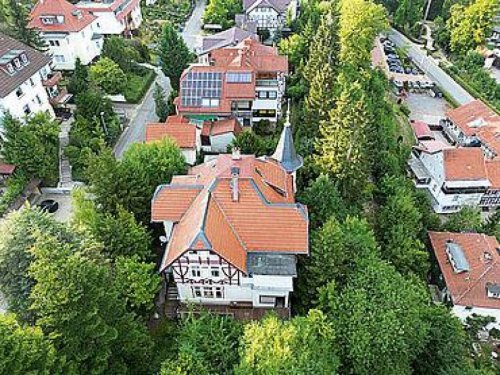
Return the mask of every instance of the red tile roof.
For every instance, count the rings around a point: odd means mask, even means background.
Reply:
[[[496,113],[480,100],[476,100],[451,110],[446,113],[447,117],[458,127],[462,130],[463,133],[468,136],[473,136],[483,129],[489,129],[495,132],[500,132],[500,116],[496,114]]]
[[[39,0],[31,12],[31,20],[28,26],[31,28],[36,28],[44,32],[78,32],[80,31],[92,23],[97,18],[88,11],[78,8],[74,5],[64,0]],[[64,16],[64,22],[51,24],[49,25],[42,23],[40,16]]]
[[[181,149],[192,149],[196,148],[196,127],[194,124],[190,124],[188,119],[180,116],[168,116],[166,123],[151,123],[146,126],[146,142],[151,142],[158,141],[166,137],[169,137],[173,139]]]
[[[8,164],[0,162],[0,175],[11,175],[15,171],[16,167],[15,165]]]
[[[172,185],[159,186],[153,199],[157,202],[152,207],[152,221],[169,221],[178,222],[189,208],[202,189],[203,186],[191,185],[176,185],[172,184]]]
[[[231,101],[247,99],[251,100],[255,99],[255,91],[256,79],[258,74],[269,74],[288,73],[288,60],[286,56],[280,56],[276,47],[266,46],[251,38],[247,38],[235,46],[231,46],[212,50],[209,55],[211,61],[210,65],[205,65],[193,64],[183,72],[181,79],[181,84],[180,97],[174,102],[177,106],[179,113],[184,114],[190,113],[195,114],[201,113],[225,115],[231,114]],[[215,72],[222,73],[222,87],[220,101],[219,105],[215,107],[185,106],[182,103],[182,98],[190,88],[183,88],[183,82],[189,72],[197,73],[200,72]],[[246,83],[235,83],[227,82],[226,77],[226,72],[246,72],[251,73],[251,81]]]
[[[235,161],[230,155],[219,155],[218,158],[190,169],[188,176],[177,176],[173,178],[170,191],[160,190],[152,200],[153,221],[176,221],[170,242],[167,248],[161,268],[165,269],[184,253],[198,245],[201,238],[205,249],[213,251],[244,272],[246,272],[246,257],[248,252],[273,252],[297,254],[304,254],[308,252],[308,225],[307,208],[295,202],[292,177],[274,160],[246,155]],[[232,168],[239,168],[238,183],[238,201],[232,201]],[[195,195],[186,193],[190,186],[202,185],[203,189]],[[175,206],[174,213],[160,214],[161,208]],[[176,201],[187,202],[194,196],[190,206],[186,209],[186,204],[180,204]],[[182,218],[177,219],[183,210]],[[175,189],[177,183],[180,190]]]
[[[500,309],[500,299],[492,298],[487,297],[487,284],[500,284],[500,256],[498,250],[500,246],[495,237],[489,236],[482,234],[472,233],[429,232],[429,235],[432,247],[437,259],[447,287],[452,297],[454,305]],[[446,247],[447,241],[451,241],[460,246],[469,265],[469,270],[461,273],[455,273],[452,265],[446,252]]]
[[[416,120],[415,121],[411,121],[411,125],[414,131],[415,135],[418,140],[427,139],[435,139],[435,138],[428,124],[422,121]]]
[[[494,160],[487,160],[486,163],[486,167],[488,178],[491,184],[490,189],[500,189],[500,159],[496,159]]]
[[[206,121],[204,122],[201,134],[205,136],[215,136],[228,133],[233,133],[236,135],[242,132],[243,130],[239,121],[235,118],[231,118],[229,119],[220,120],[214,121]]]
[[[446,180],[450,181],[455,180],[466,181],[487,179],[487,176],[484,157],[480,148],[476,147],[461,147],[457,148],[447,149],[443,150],[444,156],[444,167]]]
[[[492,151],[496,154],[496,158],[500,158],[500,128],[496,132],[492,130],[488,129],[484,129],[478,132],[477,136],[480,140],[483,145],[485,145]]]

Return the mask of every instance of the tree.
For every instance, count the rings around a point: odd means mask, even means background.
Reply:
[[[452,52],[464,55],[469,50],[471,50],[484,43],[486,38],[490,36],[493,28],[493,19],[495,16],[498,8],[498,4],[496,0],[475,0],[470,5],[466,6],[459,4],[452,5],[450,11],[451,15],[447,22],[447,26],[450,31],[450,47]]]
[[[153,94],[155,105],[155,112],[158,117],[160,122],[164,122],[167,118],[170,112],[169,103],[166,101],[164,91],[162,87],[157,83],[156,82],[155,87],[154,94]]]
[[[136,257],[140,260],[147,260],[151,258],[153,254],[151,247],[151,239],[145,227],[136,222],[133,214],[128,212],[121,207],[117,208],[116,217],[109,212],[99,210],[96,206],[95,202],[86,197],[85,191],[81,189],[73,190],[72,201],[74,209],[72,220],[72,225],[80,231],[86,231],[104,245],[104,252],[110,259],[115,260],[120,256],[131,257]]]
[[[188,347],[181,352],[175,360],[168,360],[163,363],[161,368],[160,375],[216,375],[211,373],[209,369],[209,365],[205,362],[200,354]]]
[[[452,232],[475,232],[480,231],[482,227],[482,223],[481,212],[478,208],[465,206],[458,212],[449,216],[449,217],[444,225],[444,230]]]
[[[268,155],[272,154],[276,147],[276,143],[275,140],[269,138],[265,138],[256,134],[252,131],[244,131],[236,136],[236,137],[228,147],[229,151],[234,147],[238,147],[242,154],[252,154],[257,156]]]
[[[0,314],[0,368],[2,373],[7,374],[40,374],[47,375],[56,373],[56,351],[49,341],[45,338],[41,329],[37,327],[23,326],[17,322],[15,316],[10,314]]]
[[[389,27],[384,7],[383,6],[374,4],[371,0],[341,0],[340,23],[339,33],[340,39],[340,61],[355,66],[369,67],[371,62],[371,52],[375,37],[382,31]]]
[[[92,158],[87,169],[88,179],[91,185],[90,192],[96,196],[96,203],[101,205],[103,210],[116,214],[120,206],[135,215],[136,219],[143,223],[149,223],[151,200],[154,192],[158,185],[169,183],[173,175],[185,173],[185,160],[178,147],[171,139],[166,138],[162,141],[145,144],[134,143],[125,153],[121,161],[116,161],[111,150],[105,150],[99,155]]]
[[[0,258],[0,288],[8,306],[9,311],[15,312],[22,321],[33,322],[34,312],[30,310],[30,301],[29,296],[34,283],[33,279],[29,276],[27,271],[33,261],[33,257],[29,251],[34,241],[37,233],[41,232],[60,237],[62,239],[68,240],[72,238],[72,234],[61,224],[55,221],[49,214],[36,209],[25,209],[20,211],[14,212],[7,216],[5,220],[0,223]]]
[[[306,317],[297,317],[289,321],[283,321],[272,315],[267,316],[260,322],[252,322],[246,325],[244,334],[241,340],[241,361],[235,372],[238,375],[248,374],[261,375],[295,374],[299,375],[314,374],[336,374],[339,364],[339,360],[336,354],[335,333],[333,325],[321,311],[311,310]]]
[[[397,8],[394,16],[394,20],[396,24],[402,27],[406,30],[412,30],[417,23],[422,20],[423,16],[424,6],[425,0],[401,0]]]
[[[408,185],[407,180],[403,177],[387,177],[382,182],[381,189],[386,198],[377,216],[377,229],[379,241],[382,245],[382,256],[393,264],[398,271],[404,274],[412,272],[424,279],[429,269],[428,258],[428,254],[419,238],[422,232],[422,216],[417,207],[412,191]]]
[[[322,290],[322,309],[334,318],[338,341],[338,346],[341,350],[342,366],[345,371],[358,374],[389,375],[411,374],[411,363],[425,346],[429,326],[422,316],[422,310],[428,303],[426,288],[414,278],[404,278],[390,265],[372,257],[359,267],[356,273],[351,274],[345,288],[339,293],[330,285]]]
[[[55,183],[58,179],[59,143],[59,124],[53,120],[44,112],[40,112],[26,119],[26,124],[22,124],[19,120],[7,113],[3,120],[3,128],[2,155],[5,162],[16,165],[20,171],[24,172],[27,176],[43,179],[47,185]]]
[[[356,271],[360,260],[366,258],[370,258],[377,255],[379,251],[373,232],[365,220],[349,217],[343,223],[332,217],[325,223],[323,227],[311,235],[311,256],[299,264],[299,276],[297,286],[298,307],[302,311],[307,311],[307,308],[316,307],[319,301],[319,290],[333,280],[338,285],[344,285],[349,276]]]
[[[321,122],[320,127],[320,136],[315,147],[318,153],[316,161],[321,170],[338,180],[343,196],[359,197],[365,192],[370,172],[366,154],[367,144],[366,130],[365,126],[370,116],[365,101],[365,95],[359,82],[353,82],[343,73],[339,78],[339,84],[342,88],[341,94],[337,100],[336,107],[330,111],[328,120]]]
[[[92,239],[83,237],[79,241],[67,242],[47,234],[38,233],[30,251],[36,260],[30,265],[29,274],[36,281],[31,293],[32,307],[38,312],[37,323],[49,337],[65,364],[65,373],[130,373],[143,374],[148,373],[149,353],[152,344],[144,326],[126,308],[126,301],[120,295],[114,283],[110,266],[101,255],[102,247]]]
[[[159,43],[159,58],[160,64],[165,75],[170,78],[171,87],[178,91],[181,74],[186,69],[193,58],[192,54],[182,39],[177,33],[173,26],[169,23],[165,23],[162,30]]]
[[[80,58],[77,58],[75,62],[75,68],[73,73],[68,84],[68,90],[71,94],[76,95],[84,92],[89,89],[89,77],[88,68],[82,64]]]
[[[327,220],[333,216],[338,220],[342,221],[351,213],[356,210],[350,207],[343,201],[336,183],[326,174],[321,174],[319,177],[311,181],[308,187],[299,195],[298,200],[308,206],[309,210],[309,224],[312,230],[318,228],[325,224]]]
[[[46,49],[46,45],[36,29],[30,28],[28,26],[30,19],[30,12],[27,4],[17,0],[6,0],[5,8],[3,17],[5,20],[7,25],[6,29],[12,37],[36,49],[43,51]]]
[[[141,316],[145,316],[153,309],[155,296],[160,289],[161,277],[155,269],[156,267],[154,263],[148,263],[144,262],[137,256],[126,257],[122,256],[116,258],[114,273],[115,284],[122,298],[127,302],[128,310],[134,311]]]
[[[203,22],[206,24],[217,24],[221,25],[223,29],[227,29],[233,26],[234,24],[235,15],[243,12],[242,4],[241,1],[235,0],[210,0],[207,6],[203,15]]]
[[[106,38],[103,45],[102,56],[112,60],[118,65],[123,72],[130,72],[133,68],[139,58],[139,55],[135,49],[127,44],[127,40],[119,36],[113,35],[112,37]]]
[[[97,63],[92,66],[89,71],[90,75],[90,80],[103,90],[105,93],[113,95],[123,93],[126,83],[126,76],[123,70],[112,60],[106,57],[101,57]]]

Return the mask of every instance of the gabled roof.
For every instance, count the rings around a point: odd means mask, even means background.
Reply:
[[[416,120],[414,120],[410,122],[414,132],[417,139],[418,140],[431,140],[435,139],[435,138],[428,124],[422,121]]]
[[[448,290],[455,305],[500,309],[500,299],[488,297],[487,288],[500,284],[500,245],[495,237],[477,233],[428,232],[433,251],[437,259]],[[447,247],[452,243],[464,259],[459,261],[465,269],[460,272],[456,272],[447,253]]]
[[[476,147],[461,147],[457,148],[446,149],[443,151],[444,155],[444,167],[446,180],[451,181],[464,181],[487,180],[488,178],[486,171],[484,156],[480,148]]]
[[[447,117],[467,136],[472,136],[485,129],[495,132],[500,132],[500,116],[497,114],[484,103],[480,100],[476,100],[451,110],[446,113]]]
[[[23,51],[26,55],[29,63],[23,66],[23,68],[12,75],[10,75],[2,69],[0,69],[0,98],[5,97],[15,90],[21,84],[38,72],[45,66],[49,64],[51,60],[50,57],[0,32],[0,57],[1,57],[9,52],[14,50]]]
[[[243,7],[246,12],[248,12],[257,7],[270,7],[274,9],[279,13],[283,13],[286,12],[292,0],[243,0]]]
[[[486,163],[486,167],[488,178],[491,184],[490,189],[500,189],[500,159],[496,159],[494,160],[487,160]]]
[[[202,132],[201,134],[204,136],[215,136],[224,134],[228,133],[232,133],[235,135],[240,134],[243,130],[239,121],[235,118],[226,119],[214,121],[205,121],[203,125]]]
[[[256,33],[242,29],[238,27],[233,27],[229,29],[216,34],[207,36],[203,38],[202,43],[202,50],[200,54],[205,54],[215,49],[234,45],[247,38],[258,40],[258,37]]]
[[[97,17],[93,15],[87,10],[77,8],[76,6],[64,0],[39,0],[31,12],[31,20],[28,26],[31,28],[36,28],[44,32],[63,32],[67,33],[80,31],[92,23]],[[44,24],[41,20],[41,16],[64,16],[64,23]]]
[[[230,155],[219,155],[216,159],[192,168],[188,174],[194,178],[174,178],[171,184],[158,190],[152,201],[153,221],[169,221],[180,216],[175,226],[161,266],[164,270],[189,249],[201,249],[213,251],[244,272],[247,272],[247,254],[251,252],[287,254],[304,254],[308,252],[308,220],[306,206],[295,203],[292,177],[273,159],[259,159],[254,156],[245,155],[235,161]],[[185,203],[172,214],[170,212],[160,213],[162,207],[181,206],[177,201],[192,202],[188,208]],[[176,188],[176,184],[188,182],[204,186],[196,194],[188,184]],[[238,197],[236,202],[233,198],[234,178],[235,169],[238,171],[237,183]]]
[[[189,120],[181,116],[169,116],[165,123],[151,123],[146,126],[146,142],[152,142],[161,140],[166,137],[172,138],[181,149],[196,149],[196,126],[189,123]]]

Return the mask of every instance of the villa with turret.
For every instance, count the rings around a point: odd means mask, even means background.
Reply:
[[[158,186],[152,200],[152,222],[161,223],[166,234],[160,238],[166,247],[160,268],[164,281],[163,296],[169,306],[174,303],[174,314],[179,315],[186,311],[189,304],[207,309],[214,312],[244,319],[259,318],[271,309],[281,316],[288,317],[290,313],[290,296],[293,291],[293,280],[297,274],[297,255],[308,255],[308,208],[295,201],[295,184],[296,172],[302,165],[302,159],[295,151],[289,119],[287,119],[276,150],[272,156],[258,157],[251,155],[241,155],[238,149],[234,149],[232,154],[222,154],[211,160],[191,168],[187,175],[174,176],[170,184]]]

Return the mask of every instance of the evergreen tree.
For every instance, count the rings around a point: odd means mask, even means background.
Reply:
[[[153,94],[155,105],[155,112],[158,117],[160,122],[164,122],[167,118],[170,112],[169,103],[166,101],[164,91],[162,87],[157,83],[155,85],[155,89]]]
[[[482,223],[481,212],[478,208],[472,207],[464,207],[458,212],[453,214],[448,217],[446,222],[443,226],[445,231],[456,232],[474,232],[481,231],[483,225]]]
[[[18,0],[7,0],[7,8],[5,12],[6,16],[4,16],[7,20],[7,29],[12,37],[36,49],[43,51],[46,49],[46,44],[40,36],[37,30],[28,27],[30,19],[30,13],[26,4]]]
[[[181,37],[176,31],[173,25],[166,23],[163,27],[159,43],[159,58],[160,64],[165,75],[170,78],[171,85],[175,90],[179,91],[180,78],[183,71],[193,59],[193,56]]]
[[[75,68],[73,73],[69,81],[68,86],[68,90],[71,94],[76,95],[84,92],[89,89],[89,83],[88,68],[82,64],[80,58],[77,58],[75,62]]]

